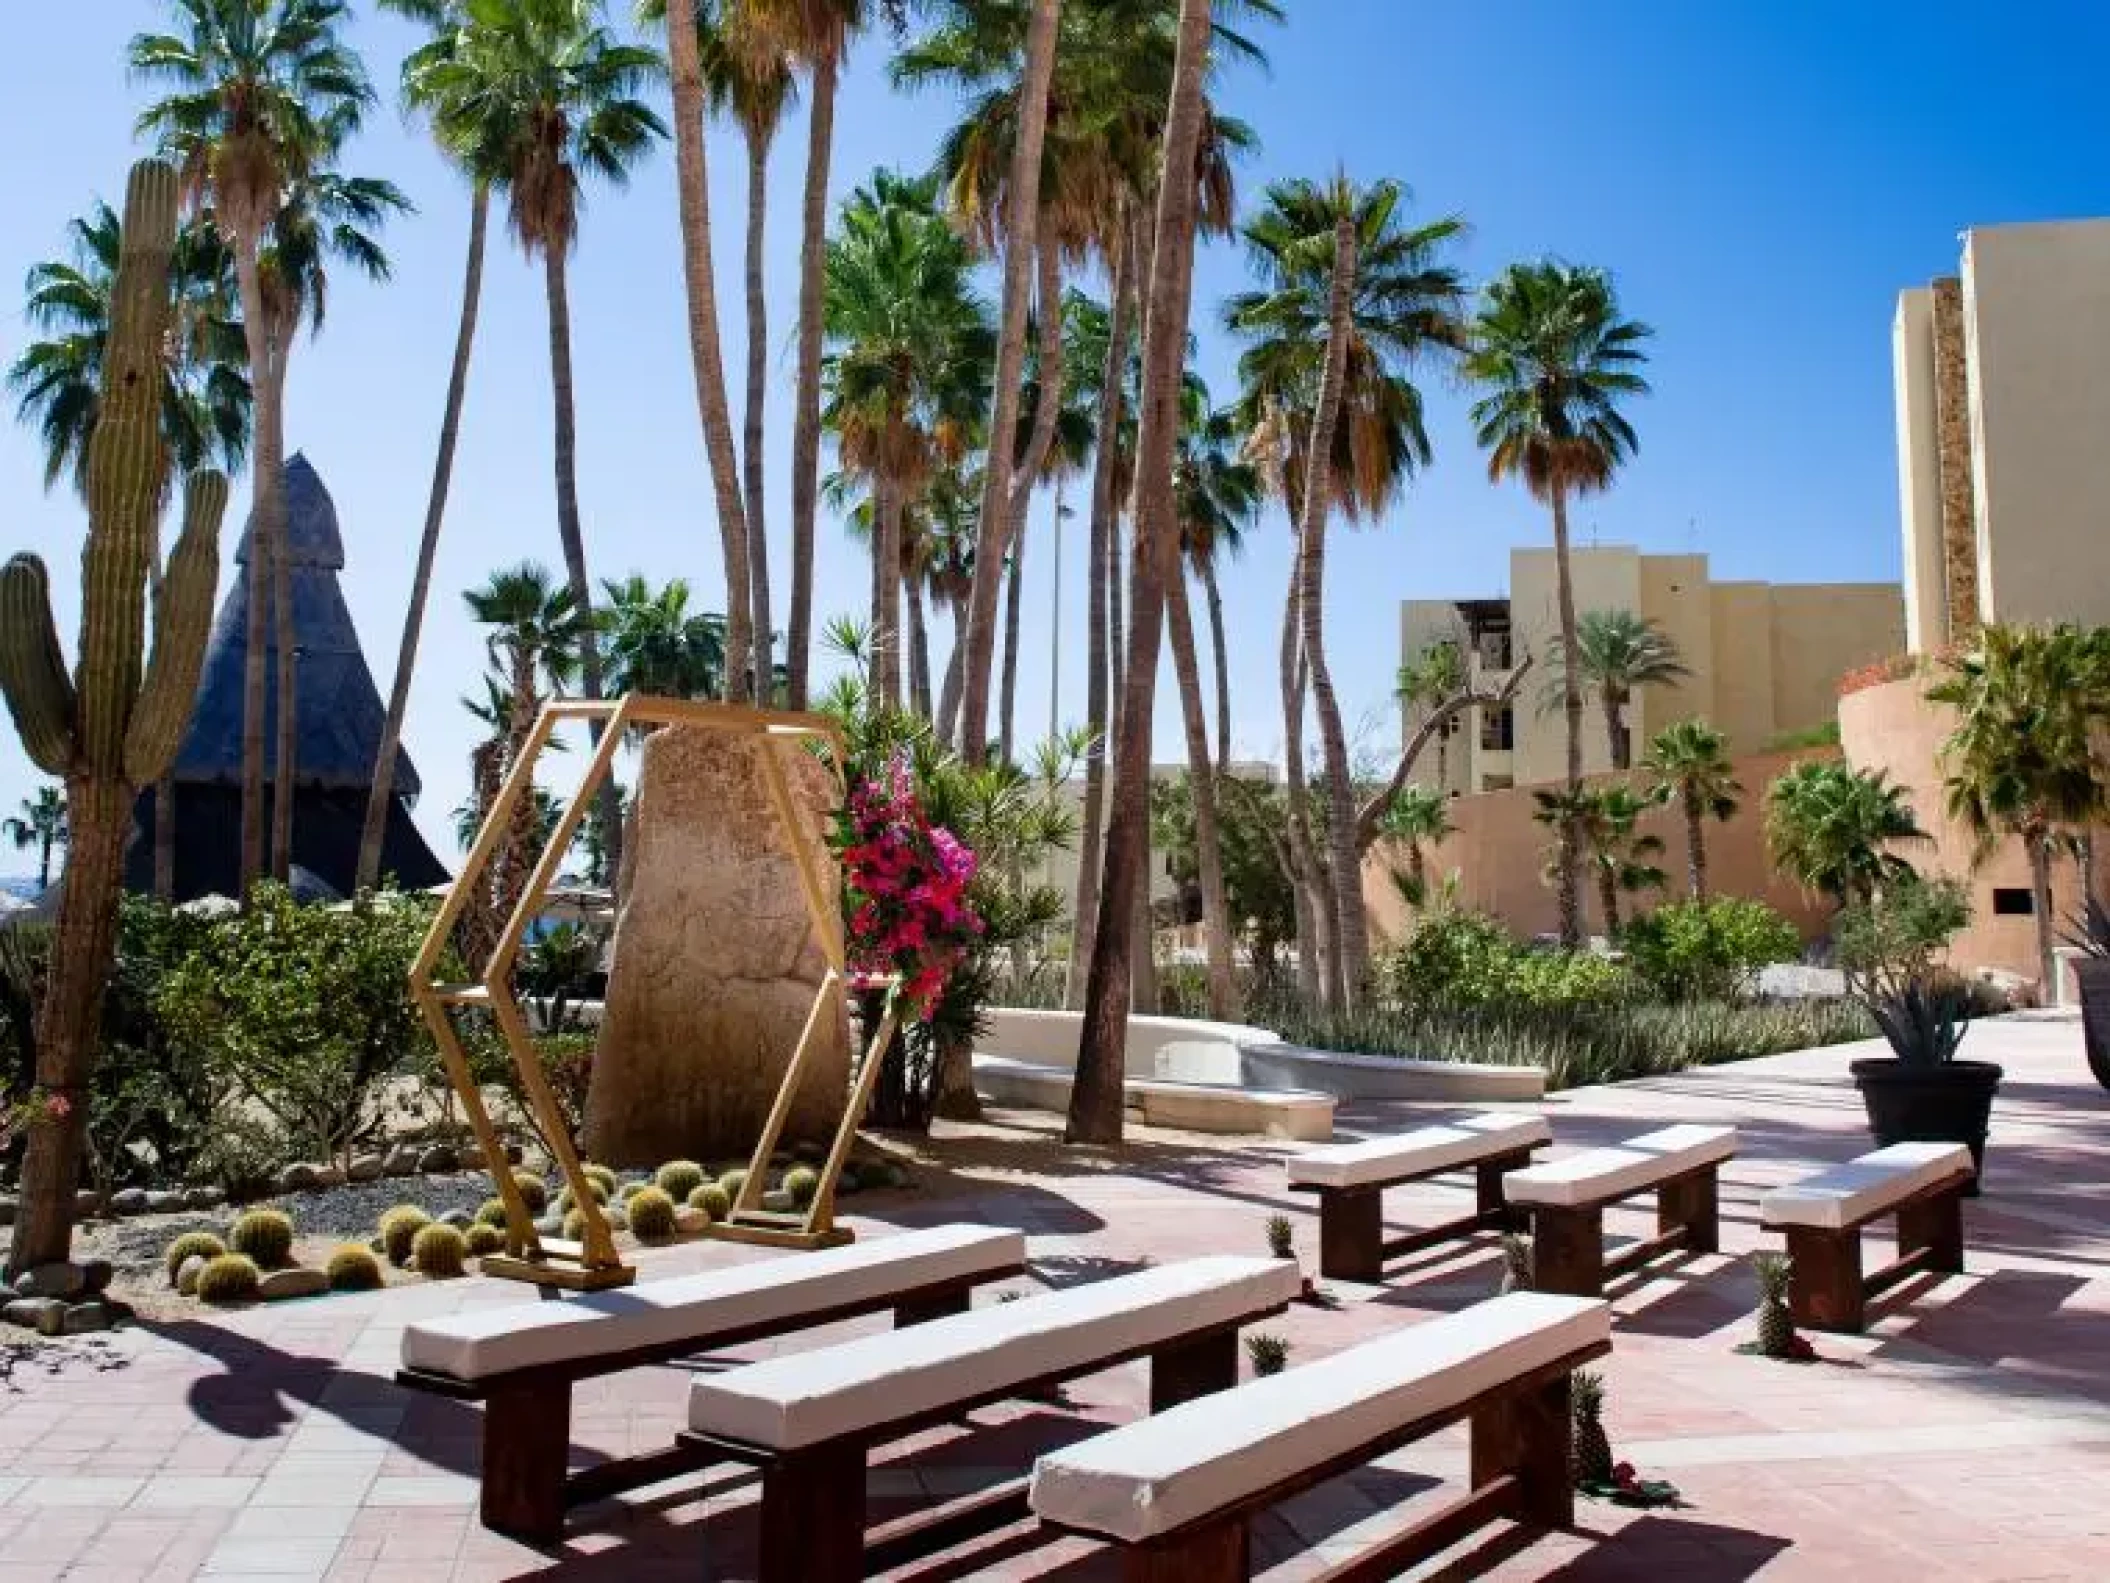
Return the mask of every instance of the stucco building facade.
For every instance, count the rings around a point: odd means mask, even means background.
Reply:
[[[1904,643],[1904,606],[1897,584],[1782,584],[1714,581],[1705,554],[1654,555],[1617,545],[1575,549],[1571,556],[1577,611],[1628,609],[1653,622],[1675,643],[1690,675],[1676,684],[1643,689],[1626,711],[1638,754],[1649,735],[1678,718],[1703,717],[1724,731],[1738,754],[1759,752],[1780,737],[1822,726],[1834,718],[1837,680],[1844,672],[1898,652]],[[1477,687],[1493,690],[1528,653],[1538,662],[1507,710],[1475,709],[1455,724],[1440,753],[1430,750],[1416,767],[1416,780],[1466,795],[1557,780],[1564,774],[1564,725],[1557,703],[1548,698],[1558,627],[1555,553],[1550,547],[1513,549],[1507,598],[1408,601],[1402,606],[1402,652],[1408,661],[1442,640],[1460,643]],[[1584,772],[1610,769],[1610,749],[1600,710],[1593,699],[1585,705]]]

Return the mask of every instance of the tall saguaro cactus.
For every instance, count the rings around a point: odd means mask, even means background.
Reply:
[[[27,752],[40,769],[65,780],[71,836],[51,970],[37,1026],[37,1085],[50,1104],[30,1134],[9,1268],[20,1271],[67,1255],[104,988],[113,963],[124,850],[137,791],[162,775],[174,758],[195,699],[216,594],[219,531],[230,487],[221,473],[200,470],[186,483],[183,526],[153,600],[151,652],[141,656],[148,634],[148,583],[156,555],[162,495],[169,463],[159,423],[160,361],[172,317],[168,270],[176,231],[179,192],[176,172],[164,162],[145,161],[129,177],[98,421],[90,444],[86,492],[90,519],[82,554],[81,620],[76,669],[69,677],[50,606],[47,568],[35,555],[18,555],[0,568],[0,686]]]

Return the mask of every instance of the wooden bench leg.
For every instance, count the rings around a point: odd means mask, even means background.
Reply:
[[[1803,1327],[1858,1333],[1865,1328],[1865,1290],[1862,1277],[1861,1236],[1858,1228],[1837,1231],[1791,1226],[1785,1229],[1791,1267],[1790,1306],[1793,1321]]]
[[[894,1309],[894,1324],[897,1329],[969,1312],[972,1301],[971,1291],[966,1287],[899,1303]]]
[[[1961,1187],[1903,1207],[1897,1214],[1897,1238],[1901,1258],[1923,1250],[1927,1252],[1926,1268],[1945,1273],[1961,1273],[1964,1269],[1964,1244],[1961,1205]]]
[[[1234,1388],[1238,1380],[1239,1334],[1233,1328],[1160,1350],[1150,1356],[1150,1408],[1154,1414],[1195,1398]]]
[[[1384,1254],[1383,1243],[1382,1190],[1373,1188],[1325,1189],[1320,1204],[1321,1241],[1320,1262],[1323,1277],[1371,1284],[1382,1279]]]
[[[762,1479],[759,1583],[856,1583],[864,1575],[864,1540],[866,1449],[860,1441],[834,1442],[786,1454],[767,1465]]]
[[[1504,1176],[1511,1171],[1527,1168],[1531,1162],[1531,1154],[1527,1151],[1477,1163],[1476,1171],[1477,1184],[1476,1207],[1487,1226],[1504,1230],[1520,1229],[1524,1218],[1520,1210],[1507,1204],[1502,1185]]]
[[[485,1527],[538,1545],[560,1542],[565,1522],[569,1442],[570,1384],[564,1380],[534,1384],[495,1387],[485,1399],[481,1480],[481,1519]]]
[[[1532,1286],[1538,1291],[1596,1298],[1602,1294],[1604,1260],[1602,1210],[1595,1207],[1569,1208],[1535,1207],[1532,1219]]]
[[[1243,1516],[1193,1529],[1167,1539],[1123,1547],[1121,1570],[1122,1583],[1243,1583],[1250,1577],[1248,1527]]]
[[[1665,1183],[1658,1191],[1658,1235],[1683,1232],[1685,1250],[1696,1253],[1714,1253],[1719,1247],[1718,1181],[1716,1167],[1709,1167]]]
[[[1571,1417],[1571,1376],[1563,1374],[1534,1388],[1506,1393],[1474,1411],[1471,1421],[1471,1477],[1475,1490],[1504,1475],[1514,1476],[1519,1485],[1518,1519],[1553,1528],[1569,1528],[1574,1522],[1574,1492],[1570,1467]]]

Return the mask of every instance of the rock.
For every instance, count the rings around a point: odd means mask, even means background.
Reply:
[[[465,1231],[474,1223],[474,1215],[466,1209],[451,1209],[438,1216],[439,1222]]]
[[[106,1291],[114,1277],[114,1267],[109,1259],[91,1258],[81,1264],[82,1285],[81,1290],[84,1295],[95,1296]]]
[[[534,1221],[534,1228],[538,1235],[544,1237],[561,1237],[563,1233],[563,1222],[560,1216],[546,1216]]]
[[[0,1317],[13,1324],[35,1330],[42,1335],[56,1336],[62,1333],[67,1307],[62,1298],[39,1296],[18,1298],[0,1307]]]
[[[757,752],[777,752],[800,812],[800,839],[813,856],[831,915],[838,904],[839,867],[824,851],[823,830],[835,796],[826,767],[802,751],[695,727],[675,726],[654,733],[643,749],[633,837],[625,842],[620,911],[585,1127],[586,1154],[619,1167],[737,1154],[762,1130],[827,968],[802,899],[798,876],[755,761]],[[827,1136],[838,1123],[850,1065],[847,1017],[825,1016],[787,1121],[790,1138]]]
[[[306,1267],[290,1267],[264,1273],[259,1283],[257,1297],[264,1301],[274,1301],[318,1295],[328,1290],[328,1277],[324,1270]]]
[[[392,1177],[401,1177],[415,1173],[419,1167],[420,1148],[414,1144],[400,1144],[391,1148],[383,1158],[383,1174]]]
[[[109,1305],[99,1299],[91,1299],[84,1302],[68,1305],[63,1310],[59,1334],[72,1335],[103,1331],[113,1328],[118,1316]]]
[[[365,1154],[354,1158],[347,1169],[346,1176],[349,1181],[356,1183],[370,1182],[379,1179],[385,1172],[385,1158],[378,1154]]]
[[[796,1207],[790,1193],[782,1188],[766,1192],[763,1196],[761,1207],[769,1212],[792,1212]]]
[[[178,1268],[176,1283],[177,1292],[184,1296],[195,1296],[199,1278],[208,1261],[204,1256],[195,1254],[186,1258]]]
[[[110,1196],[109,1207],[113,1214],[127,1216],[147,1213],[151,1206],[148,1192],[144,1188],[132,1187],[119,1190]]]
[[[275,1184],[277,1190],[280,1194],[315,1190],[322,1185],[323,1167],[305,1162],[287,1165],[278,1175]]]
[[[460,1168],[460,1154],[453,1146],[446,1144],[436,1144],[427,1147],[420,1154],[417,1161],[417,1171],[427,1174],[446,1174],[454,1172]]]
[[[226,1202],[226,1193],[221,1187],[210,1185],[200,1185],[187,1188],[183,1195],[186,1208],[198,1210],[207,1210],[219,1207]]]
[[[675,1210],[675,1225],[678,1232],[685,1235],[700,1234],[710,1223],[710,1216],[703,1210],[682,1205]]]
[[[0,1195],[0,1226],[12,1225],[18,1212],[19,1206],[18,1200],[12,1196]]]
[[[14,1289],[19,1296],[73,1299],[87,1290],[85,1272],[81,1266],[68,1261],[58,1261],[37,1266],[21,1274],[14,1282]]]
[[[103,1212],[102,1196],[93,1190],[83,1189],[76,1192],[74,1203],[74,1213],[77,1221],[97,1217]]]
[[[147,1211],[151,1213],[167,1213],[180,1211],[190,1206],[189,1202],[190,1194],[183,1190],[148,1190],[147,1195]]]
[[[325,1165],[318,1168],[316,1180],[317,1188],[330,1188],[343,1185],[346,1179],[344,1171],[336,1166]]]

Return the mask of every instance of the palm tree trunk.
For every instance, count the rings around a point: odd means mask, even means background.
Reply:
[[[47,980],[36,1028],[36,1082],[46,1095],[67,1102],[68,1115],[31,1124],[21,1175],[21,1200],[8,1261],[10,1271],[22,1271],[67,1258],[85,1144],[89,1084],[99,1047],[104,993],[114,960],[124,851],[131,827],[133,789],[119,778],[80,778],[68,782],[67,803],[71,835]]]
[[[495,918],[501,929],[510,918],[525,889],[527,877],[538,858],[536,800],[532,788],[512,806],[510,825],[498,862],[495,892]],[[513,645],[511,686],[513,695],[505,751],[506,775],[510,775],[520,764],[539,709],[536,687],[537,655],[525,642]]]
[[[753,585],[748,530],[733,439],[719,334],[704,128],[705,105],[699,42],[690,7],[671,4],[667,9],[677,177],[690,350],[700,418],[713,486],[727,588],[726,685],[729,700],[755,696],[745,679],[755,639],[752,631]]]
[[[1004,641],[999,704],[999,757],[1003,763],[1014,763],[1014,733],[1022,602],[1023,555],[1026,543],[1026,535],[1022,524],[1012,538],[1005,592]]]
[[[912,576],[904,579],[904,593],[910,642],[909,649],[910,694],[914,711],[927,722],[933,719],[929,641],[923,595],[919,581]]]
[[[768,363],[768,326],[765,263],[769,137],[748,132],[748,184],[745,265],[747,321],[746,384],[742,452],[744,497],[752,607],[752,632],[756,699],[765,704],[772,702],[774,668],[772,602],[764,498],[765,415]]]
[[[1557,578],[1557,609],[1563,655],[1568,658],[1562,669],[1562,698],[1565,732],[1565,788],[1571,807],[1582,786],[1582,694],[1574,658],[1578,654],[1576,618],[1565,489],[1556,482],[1551,499]],[[1580,944],[1582,931],[1580,900],[1580,832],[1574,817],[1562,819],[1557,832],[1556,886],[1559,927],[1563,944],[1571,948]]]
[[[1137,534],[1131,585],[1131,629],[1101,896],[1066,1135],[1071,1142],[1119,1143],[1123,1131],[1124,1068],[1134,922],[1131,906],[1147,850],[1152,711],[1166,583],[1177,571],[1179,532],[1172,487],[1191,302],[1197,207],[1195,184],[1181,177],[1194,166],[1200,136],[1211,17],[1210,0],[1181,0],[1177,44],[1160,163],[1170,178],[1160,182],[1145,324],[1137,458]]]
[[[875,520],[876,531],[873,551],[877,567],[875,586],[880,603],[877,618],[877,669],[879,694],[889,707],[899,707],[902,699],[903,643],[901,600],[901,519],[904,493],[897,481],[881,479],[874,504],[879,508]]]
[[[265,399],[271,356],[255,234],[245,229],[235,237],[235,258],[254,406],[253,495],[247,546],[241,790],[241,888],[244,895],[266,871],[269,860],[265,738],[269,699],[267,661],[272,535],[269,525],[275,509],[282,509],[283,438],[278,414]]]
[[[1624,721],[1624,707],[1614,694],[1606,692],[1601,700],[1607,729],[1608,751],[1613,771],[1624,772],[1631,768],[1631,734]]]
[[[1109,740],[1110,616],[1117,522],[1114,482],[1118,435],[1134,287],[1128,249],[1116,244],[1111,269],[1108,348],[1102,368],[1088,538],[1086,726],[1092,738],[1084,761],[1085,783],[1071,949],[1064,1004],[1074,1011],[1082,1008],[1086,974],[1096,931],[1104,817],[1105,775]]]
[[[358,854],[355,885],[368,890],[378,883],[389,813],[393,803],[393,783],[448,494],[480,304],[489,206],[489,188],[481,182],[473,188],[467,255],[458,328],[426,512],[397,661],[376,758]]]
[[[1338,958],[1333,946],[1334,913],[1319,883],[1321,868],[1310,827],[1304,761],[1304,696],[1307,673],[1302,659],[1300,610],[1304,583],[1301,559],[1294,559],[1285,603],[1279,655],[1279,677],[1284,715],[1285,767],[1285,820],[1290,856],[1290,880],[1296,901],[1299,926],[1299,985],[1307,1004],[1337,1008],[1341,1002],[1334,970]]]
[[[1427,866],[1425,854],[1419,840],[1408,842],[1408,868],[1410,885],[1418,899],[1415,906],[1425,908],[1427,904]]]
[[[2024,839],[2029,858],[2033,916],[2040,973],[2039,992],[2040,1004],[2051,1005],[2056,997],[2059,983],[2056,950],[2057,937],[2051,899],[2051,836],[2047,833],[2026,833]]]
[[[1617,873],[1613,865],[1601,863],[1598,867],[1598,881],[1600,908],[1607,940],[1616,938],[1620,925]]]
[[[954,636],[939,696],[937,727],[940,741],[955,742],[961,693],[964,656],[961,636],[964,631],[964,614],[958,600],[953,600],[951,608]]]
[[[1344,218],[1336,225],[1331,300],[1331,326],[1316,410],[1312,419],[1299,547],[1303,578],[1300,613],[1305,660],[1310,669],[1311,689],[1319,722],[1328,793],[1328,834],[1331,901],[1334,909],[1339,1009],[1353,1010],[1368,970],[1368,933],[1361,892],[1352,774],[1341,716],[1324,651],[1324,548],[1331,487],[1329,464],[1345,371],[1358,241],[1352,220]]]
[[[1201,559],[1199,571],[1205,594],[1213,656],[1217,731],[1215,764],[1219,776],[1230,774],[1231,760],[1231,729],[1229,672],[1223,602],[1212,556]]]
[[[792,573],[787,640],[788,707],[797,711],[808,707],[821,427],[820,376],[823,336],[823,304],[827,206],[839,64],[834,50],[823,50],[813,64],[806,173],[802,201],[802,228],[792,462]]]
[[[566,263],[562,248],[544,248],[545,289],[548,307],[554,424],[554,470],[559,534],[569,587],[580,620],[579,665],[583,697],[596,701],[603,696],[603,679],[581,526],[576,477],[576,430]],[[612,889],[620,884],[622,839],[620,797],[612,777],[604,780],[596,799],[594,818],[599,825]],[[591,726],[591,739],[598,744],[604,724],[596,719]]]
[[[1186,740],[1205,945],[1209,1016],[1222,1022],[1236,1019],[1237,997],[1232,950],[1232,926],[1228,915],[1215,788],[1215,774],[1210,755],[1195,638],[1183,567],[1168,579],[1166,590],[1170,642],[1180,698]]]
[[[1707,897],[1707,879],[1703,824],[1704,812],[1699,798],[1693,790],[1687,790],[1682,797],[1688,845],[1688,889],[1691,900],[1704,901]]]
[[[275,879],[288,883],[293,865],[294,817],[297,787],[299,724],[297,661],[299,638],[293,601],[289,527],[281,479],[272,516],[271,578],[273,611],[275,690],[272,712],[275,735],[273,772],[271,870]],[[273,325],[274,348],[268,394],[260,398],[272,408],[274,429],[283,437],[285,373],[293,326]]]
[[[969,763],[980,764],[987,754],[989,689],[993,663],[999,584],[1007,549],[1018,416],[1029,308],[1038,261],[1039,191],[1049,91],[1054,63],[1062,0],[1031,0],[1013,153],[1006,189],[1006,235],[999,336],[967,627],[960,746]]]

